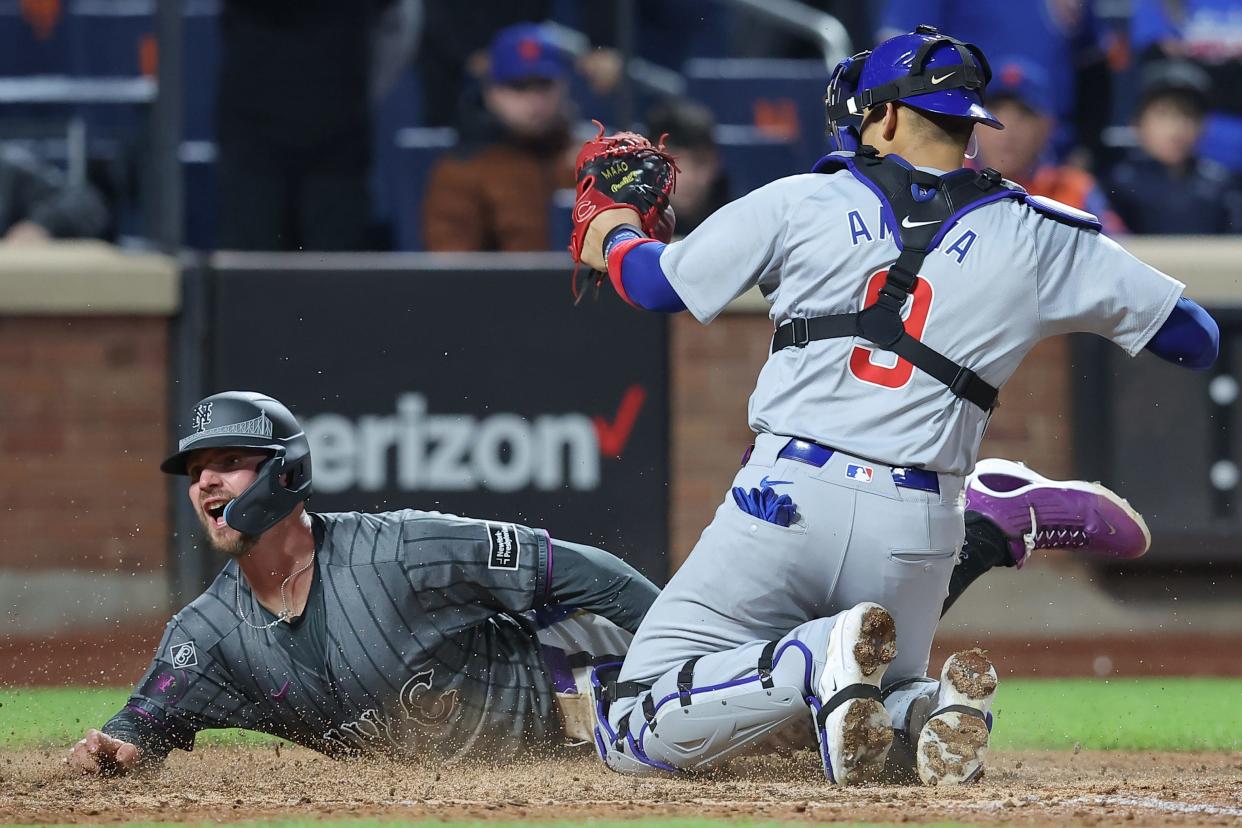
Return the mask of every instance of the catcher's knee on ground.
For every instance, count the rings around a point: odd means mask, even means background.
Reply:
[[[703,771],[755,750],[768,749],[782,742],[804,743],[811,735],[807,717],[806,684],[813,663],[809,652],[801,642],[787,642],[778,649],[776,641],[763,646],[754,673],[732,681],[695,686],[694,671],[698,658],[689,659],[675,674],[675,691],[662,693],[672,681],[661,680],[652,690],[637,684],[612,682],[608,667],[598,669],[592,686],[597,700],[596,745],[602,759],[611,769],[627,773],[650,773],[656,771]],[[773,673],[781,666],[779,677]]]

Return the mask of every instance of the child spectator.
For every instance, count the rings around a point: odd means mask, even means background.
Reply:
[[[1210,80],[1206,72],[1189,62],[1152,62],[1143,70],[1141,98],[1135,122],[1139,145],[1113,168],[1109,181],[1109,198],[1129,230],[1141,234],[1216,234],[1238,231],[1242,196],[1232,173],[1222,165],[1198,155],[1196,148],[1203,132],[1210,99]]]

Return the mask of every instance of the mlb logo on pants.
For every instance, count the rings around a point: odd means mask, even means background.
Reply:
[[[871,483],[873,476],[873,467],[851,464],[847,466],[846,473],[847,477],[861,483]]]

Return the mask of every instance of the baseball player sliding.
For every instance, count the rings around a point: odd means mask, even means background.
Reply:
[[[382,514],[318,514],[305,510],[312,482],[309,446],[292,412],[271,397],[249,392],[227,392],[205,398],[190,413],[184,438],[162,469],[188,478],[188,494],[210,545],[229,559],[214,583],[171,620],[150,664],[125,707],[99,730],[92,729],[71,750],[66,762],[81,772],[114,774],[161,762],[173,748],[191,749],[198,730],[242,727],[271,733],[333,756],[371,754],[502,759],[593,739],[589,684],[592,665],[620,662],[641,619],[656,597],[656,588],[626,564],[599,550],[550,538],[546,533],[513,524],[407,510]],[[1047,481],[1016,464],[992,460],[992,471],[972,481],[973,504],[962,559],[954,572],[950,601],[993,565],[1020,566],[1037,546],[1074,546],[1108,555],[1133,556],[1147,550],[1146,530],[1109,491],[1084,484]],[[1100,527],[1101,514],[1122,530],[1109,534]]]
[[[552,539],[546,533],[517,525],[408,510],[377,514],[307,512],[303,503],[311,494],[311,462],[307,440],[291,411],[270,397],[250,392],[226,392],[203,399],[195,408],[185,437],[161,470],[189,478],[188,494],[211,545],[230,560],[209,588],[171,619],[148,670],[123,709],[73,747],[67,762],[86,772],[118,772],[163,759],[173,748],[191,749],[198,730],[233,726],[266,732],[334,756],[367,754],[502,758],[563,743],[566,731],[590,738],[589,696],[577,693],[594,661],[619,659],[658,589],[635,570],[602,550]]]
[[[1060,533],[1110,552],[1108,538],[1129,536],[1126,554],[1146,545],[1145,527],[1121,500],[1081,483],[1061,487],[1056,499],[1031,496],[1048,483],[1015,464],[989,462],[970,482],[966,505],[978,511],[967,525],[959,501],[1000,388],[1039,339],[1072,331],[1104,335],[1133,355],[1143,349],[1188,368],[1208,368],[1217,356],[1218,329],[1206,312],[1181,296],[1184,285],[1146,265],[1101,234],[1096,217],[1023,191],[991,170],[960,169],[975,127],[1003,128],[982,104],[991,71],[980,49],[923,26],[840,63],[825,95],[832,151],[809,173],[777,180],[720,209],[684,240],[668,245],[667,197],[675,172],[663,150],[632,134],[596,138],[582,149],[571,253],[640,309],[690,313],[707,324],[741,293],[757,286],[769,300],[776,333],[748,409],[756,444],[699,542],[645,616],[618,672],[596,671],[599,753],[611,769],[636,773],[704,769],[795,727],[815,734],[827,779],[840,785],[871,778],[891,759],[930,785],[977,779],[983,768],[997,671],[980,650],[951,655],[934,683],[926,678],[930,648],[964,536],[988,533],[1016,559]]]

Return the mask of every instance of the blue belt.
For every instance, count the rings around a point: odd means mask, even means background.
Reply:
[[[834,449],[809,441],[793,438],[777,454],[778,459],[789,459],[822,468],[836,452]],[[894,484],[899,487],[939,494],[940,490],[937,473],[923,469],[891,467],[891,474]],[[749,450],[743,463],[749,459]],[[882,468],[889,468],[880,464]]]

